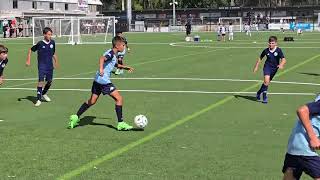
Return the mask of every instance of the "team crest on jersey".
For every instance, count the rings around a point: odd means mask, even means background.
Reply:
[[[278,53],[276,52],[275,51],[274,56],[278,56]]]
[[[2,68],[4,68],[6,65],[7,64],[2,64]]]
[[[52,43],[50,46],[51,49],[54,47]]]
[[[45,46],[42,46],[43,49],[45,49]]]

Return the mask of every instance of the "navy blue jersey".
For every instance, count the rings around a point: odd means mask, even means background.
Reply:
[[[51,70],[54,68],[53,65],[53,56],[55,53],[55,42],[56,41],[52,40],[49,42],[47,42],[43,40],[44,41],[40,41],[30,49],[34,52],[38,51],[37,52],[38,56],[38,69],[45,70]]]
[[[267,55],[267,58],[265,62],[265,66],[267,66],[273,68],[277,68],[280,63],[280,60],[284,58],[285,58],[283,53],[281,49],[277,47],[274,51],[272,51],[268,48],[264,49],[260,56],[260,59],[263,59],[265,55],[266,57]]]
[[[8,59],[7,59],[0,61],[0,76],[4,75],[3,74],[4,69],[8,62]]]

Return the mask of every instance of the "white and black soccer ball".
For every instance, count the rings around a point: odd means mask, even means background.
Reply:
[[[142,115],[138,115],[134,118],[134,122],[135,124],[138,128],[142,128],[142,129],[146,127],[148,123],[148,120],[146,116]]]

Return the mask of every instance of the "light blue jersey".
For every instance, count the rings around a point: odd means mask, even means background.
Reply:
[[[287,152],[292,155],[311,156],[318,156],[317,152],[311,149],[309,143],[309,138],[303,125],[299,118],[293,130],[289,139],[288,146],[288,150]],[[320,116],[318,115],[316,116],[312,116],[311,119],[310,118],[313,128],[313,129],[317,136],[320,137]],[[320,98],[320,96],[319,95],[316,100],[317,102]]]
[[[102,55],[108,59],[104,62],[103,67],[104,71],[104,75],[102,76],[100,76],[99,70],[96,72],[95,81],[100,84],[110,84],[111,82],[110,78],[111,76],[112,71],[117,63],[117,58],[112,49],[108,50]]]

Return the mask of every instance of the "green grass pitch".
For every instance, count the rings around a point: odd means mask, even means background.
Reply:
[[[124,116],[126,121],[133,124],[134,115],[143,114],[149,118],[149,124],[144,131],[119,132],[115,130],[116,120],[113,100],[108,97],[101,97],[96,105],[86,112],[82,118],[81,126],[71,130],[66,129],[69,116],[75,113],[83,102],[89,98],[92,79],[98,66],[98,58],[111,45],[56,45],[61,67],[54,74],[56,79],[49,94],[53,101],[49,103],[43,103],[38,109],[33,106],[36,85],[37,71],[36,54],[32,58],[32,67],[26,69],[25,62],[27,50],[31,45],[31,39],[7,40],[0,39],[0,43],[9,47],[9,63],[4,73],[7,80],[0,88],[1,99],[0,104],[0,179],[33,179],[37,180],[64,179],[149,179],[237,179],[241,180],[262,179],[282,179],[281,171],[288,138],[296,118],[295,110],[299,106],[312,100],[319,89],[320,33],[306,33],[301,36],[291,33],[256,33],[250,38],[241,33],[235,33],[235,42],[216,42],[216,33],[200,33],[201,39],[210,39],[214,42],[185,43],[183,33],[126,33],[131,51],[125,58],[125,63],[134,67],[136,71],[132,74],[126,73],[122,76],[118,76],[113,81],[124,97]],[[254,101],[252,97],[261,84],[262,74],[261,68],[257,74],[252,73],[253,65],[263,49],[267,47],[267,40],[269,35],[277,35],[288,62],[284,70],[280,71],[269,88],[270,96],[268,105]],[[284,36],[293,36],[297,41],[287,43],[282,41]]]

